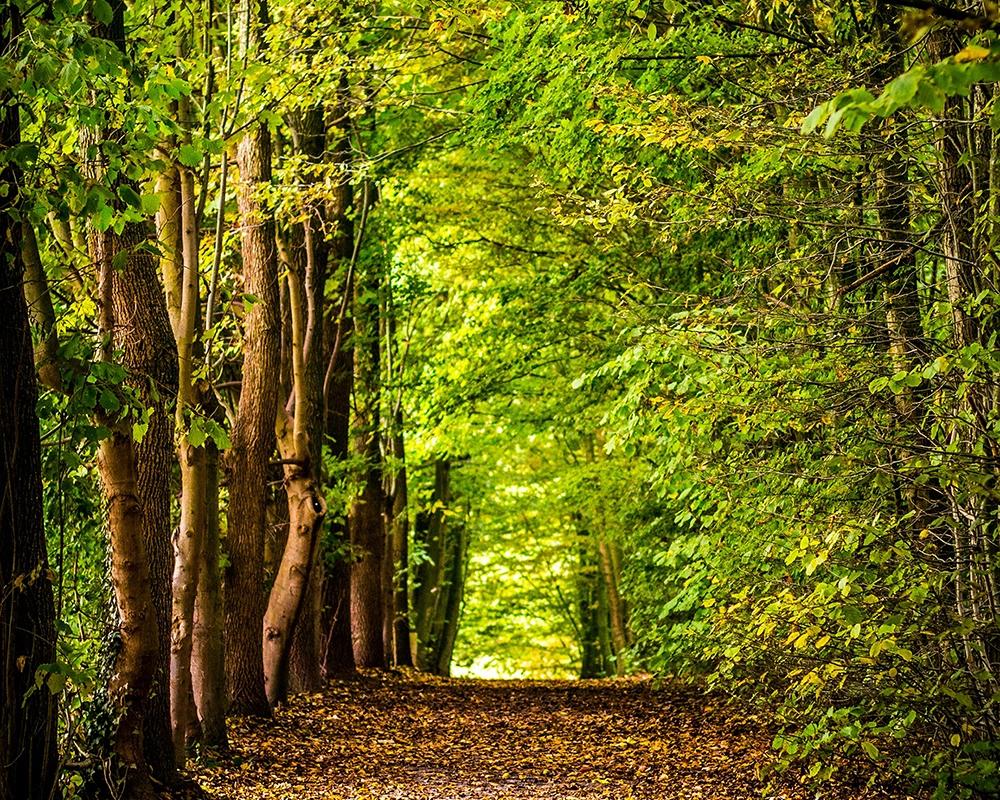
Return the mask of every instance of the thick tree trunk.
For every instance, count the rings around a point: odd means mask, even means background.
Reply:
[[[232,446],[226,457],[230,500],[227,518],[230,564],[226,574],[226,667],[231,713],[270,716],[270,709],[265,691],[262,651],[262,624],[266,602],[263,585],[266,467],[275,446],[274,427],[277,408],[280,320],[278,288],[278,267],[273,216],[264,207],[259,193],[271,181],[271,143],[267,127],[256,123],[238,145],[237,160],[240,176],[238,203],[242,226],[243,292],[256,298],[247,310],[244,321],[242,385],[237,416],[231,437]],[[258,40],[257,1],[242,0],[240,7],[241,53],[254,53]]]
[[[383,639],[382,563],[385,538],[381,509],[383,500],[378,464],[365,467],[365,484],[361,494],[352,504],[349,520],[352,549],[355,553],[355,560],[351,567],[350,582],[352,637],[355,662],[359,667],[384,667],[386,663]],[[364,452],[369,460],[371,456],[366,445],[355,452]]]
[[[262,623],[265,605],[263,585],[266,467],[274,448],[274,423],[277,404],[277,386],[279,315],[277,262],[273,220],[264,209],[259,198],[260,189],[270,181],[270,140],[265,126],[256,126],[239,145],[237,160],[241,175],[238,199],[242,223],[242,244],[245,292],[257,298],[245,314],[243,377],[237,419],[232,432],[232,445],[226,460],[230,497],[228,513],[228,542],[230,565],[226,574],[226,668],[232,713],[268,716],[270,709],[265,692],[262,653]],[[244,14],[249,14],[250,0],[244,0]]]
[[[56,742],[56,697],[45,687],[34,691],[37,668],[55,660],[55,613],[43,525],[40,434],[36,411],[37,389],[28,313],[22,289],[23,263],[16,243],[20,238],[22,212],[17,191],[22,178],[12,160],[0,167],[0,184],[9,189],[0,201],[0,331],[0,545],[0,674],[4,675],[0,697],[0,800],[48,800],[54,793],[57,765]],[[20,121],[16,102],[9,93],[0,94],[0,149],[9,150],[20,142]],[[0,11],[0,49],[7,54],[22,29],[17,5],[7,3]]]
[[[148,771],[159,783],[172,784],[177,777],[170,734],[169,697],[169,632],[172,562],[169,477],[173,458],[173,427],[164,402],[176,392],[176,351],[154,257],[147,247],[152,237],[147,223],[126,223],[121,233],[92,231],[87,245],[92,263],[98,265],[100,277],[101,334],[104,338],[104,360],[110,360],[114,348],[120,351],[131,382],[149,415],[147,430],[139,443],[132,440],[131,421],[108,420],[113,435],[102,444],[99,462],[109,501],[113,581],[120,609],[122,639],[131,639],[116,659],[120,668],[110,689],[122,708],[118,737],[118,754],[138,792],[148,791]],[[111,21],[107,25],[95,24],[95,34],[111,42],[125,55],[124,2],[113,0]],[[99,145],[97,159],[83,163],[84,173],[97,181],[106,169]],[[153,655],[148,659],[146,638],[151,633],[154,638]],[[146,751],[145,760],[135,748],[144,744]],[[146,597],[153,612],[147,622]],[[93,132],[95,141],[103,132]]]
[[[155,613],[158,639],[157,655],[144,717],[147,757],[152,774],[158,781],[169,784],[177,779],[170,740],[169,671],[171,599],[171,577],[173,569],[170,476],[174,457],[173,426],[164,401],[176,392],[176,353],[162,294],[156,291],[159,283],[155,259],[144,247],[150,241],[147,225],[129,224],[119,237],[103,235],[112,249],[107,258],[124,251],[128,253],[123,268],[114,275],[112,292],[115,324],[113,338],[122,355],[122,363],[129,370],[131,383],[149,412],[148,426],[142,440],[134,444],[137,487],[142,518],[141,533],[148,566],[149,588]]]

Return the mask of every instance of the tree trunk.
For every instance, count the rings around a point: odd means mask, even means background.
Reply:
[[[317,549],[316,544],[327,507],[314,476],[314,449],[310,432],[315,416],[322,407],[320,400],[321,376],[313,364],[306,361],[320,352],[318,345],[307,346],[307,321],[320,313],[306,289],[322,283],[316,275],[310,275],[316,260],[305,252],[307,237],[301,237],[292,249],[287,266],[288,301],[291,321],[291,344],[292,376],[290,401],[295,409],[290,415],[286,407],[278,410],[277,438],[284,467],[284,485],[287,498],[289,525],[282,556],[270,594],[264,619],[263,652],[267,697],[273,707],[287,699],[289,679],[289,660],[294,631],[304,602]]]
[[[326,517],[325,500],[322,495],[323,439],[325,420],[323,389],[325,370],[325,295],[329,250],[325,236],[326,210],[323,203],[307,199],[302,209],[303,223],[293,225],[291,258],[295,266],[295,275],[289,278],[290,301],[299,303],[299,314],[292,316],[300,331],[291,338],[301,343],[301,367],[294,374],[292,405],[294,413],[292,432],[299,431],[283,452],[299,452],[301,464],[286,467],[285,474],[290,516],[289,543],[295,527],[315,515],[308,552],[298,554],[293,560],[306,573],[291,628],[285,657],[291,686],[300,691],[317,691],[322,685],[320,646],[320,585],[322,570],[319,564],[322,527]],[[308,185],[316,185],[326,149],[326,128],[323,105],[317,105],[293,119],[293,138],[296,149],[308,159],[303,181]],[[322,514],[304,509],[301,504],[306,492],[312,495],[309,506],[314,509],[322,507]],[[293,293],[294,284],[300,284],[299,290]]]
[[[205,471],[206,525],[203,541],[195,608],[191,673],[194,697],[201,727],[202,744],[210,748],[224,750],[228,748],[226,721],[226,693],[222,591],[219,559],[220,551],[219,528],[219,474],[218,453],[213,443],[209,442],[206,448]]]
[[[598,568],[593,556],[589,533],[581,528],[578,533],[579,559],[577,577],[577,590],[579,622],[580,654],[580,677],[584,679],[602,677],[604,673],[601,662],[600,653],[597,592],[599,587]]]
[[[113,436],[102,443],[100,459],[106,488],[111,512],[112,571],[122,620],[122,635],[136,639],[123,647],[117,663],[123,666],[111,688],[123,707],[118,739],[118,755],[140,792],[148,790],[147,766],[158,782],[169,785],[177,779],[170,734],[169,685],[169,633],[172,562],[169,477],[173,458],[173,428],[164,401],[176,392],[176,351],[154,257],[146,248],[151,238],[148,224],[126,223],[120,234],[92,231],[87,244],[91,262],[98,265],[101,278],[101,333],[105,340],[104,360],[111,360],[112,347],[119,348],[132,385],[149,414],[147,429],[140,442],[133,441],[129,421],[109,421]],[[110,42],[125,56],[124,2],[113,0],[111,22],[93,25],[95,35]],[[107,132],[92,131],[99,153],[96,160],[83,163],[84,173],[96,180],[104,174],[105,166],[98,139]],[[155,641],[152,658],[147,661],[145,638],[151,631]],[[147,623],[145,601],[148,596],[154,616]],[[131,491],[134,487],[138,520],[133,519]],[[145,742],[145,760],[134,750]],[[141,546],[137,549],[131,537],[139,536]],[[142,573],[143,587],[133,586]],[[121,606],[122,601],[138,603],[133,607]],[[128,563],[141,554],[141,564]],[[115,567],[116,550],[123,554]],[[138,677],[133,670],[148,670]]]
[[[447,586],[447,601],[444,605],[436,667],[436,674],[449,677],[454,647],[459,628],[464,594],[468,545],[467,528],[463,520],[448,526],[449,549]]]
[[[33,692],[37,668],[55,660],[55,612],[43,525],[40,434],[36,411],[37,389],[28,312],[22,291],[23,263],[16,244],[19,240],[23,215],[17,190],[23,180],[13,159],[0,166],[0,183],[10,190],[0,201],[0,339],[0,460],[3,482],[0,492],[0,671],[4,677],[0,701],[0,800],[49,800],[55,790],[57,764],[56,741],[56,696],[45,686]],[[13,96],[8,91],[0,95],[0,149],[9,150],[20,142],[20,115]],[[8,53],[22,32],[18,6],[8,3],[0,11],[0,35],[3,52]]]
[[[197,403],[198,395],[194,377],[194,360],[199,300],[199,253],[193,172],[186,168],[178,168],[181,188],[182,267],[181,276],[181,303],[176,326],[179,372],[176,413],[176,426],[179,431],[178,454],[181,479],[180,521],[174,546],[173,596],[171,626],[170,695],[174,752],[178,765],[184,765],[188,729],[194,710],[190,703],[192,695],[191,660],[193,644],[194,612],[206,524],[206,475],[204,446],[191,444],[190,433],[193,417],[189,416]]]
[[[262,651],[262,623],[265,607],[263,585],[266,467],[275,445],[274,426],[276,418],[279,322],[278,269],[273,216],[263,206],[259,192],[271,182],[271,141],[266,125],[254,124],[238,145],[237,162],[240,174],[238,204],[242,227],[243,291],[254,298],[244,318],[242,385],[236,421],[232,431],[232,446],[226,457],[230,501],[227,515],[230,564],[226,573],[226,670],[231,713],[270,716],[270,708],[265,691]],[[242,0],[240,7],[241,51],[244,56],[256,49],[258,37],[255,0]]]
[[[453,506],[451,482],[451,461],[447,458],[439,458],[435,464],[435,483],[432,499],[433,512],[418,516],[415,534],[424,552],[417,574],[417,586],[414,593],[414,611],[418,644],[417,652],[419,669],[446,676],[450,670],[451,655],[457,634],[464,589],[467,548],[465,524],[448,515]]]
[[[382,572],[385,544],[383,512],[384,502],[379,434],[380,430],[380,352],[377,297],[380,277],[370,266],[359,275],[354,292],[354,384],[355,412],[352,441],[352,452],[363,464],[363,489],[350,505],[349,524],[353,559],[351,571],[351,613],[354,656],[358,667],[382,667],[386,664],[383,636],[384,605]]]
[[[612,545],[605,540],[600,540],[598,547],[599,563],[607,596],[611,638],[614,654],[616,675],[624,675],[625,671],[624,653],[627,648],[626,622],[624,604],[618,588],[619,579],[612,550]]]
[[[393,566],[392,582],[393,594],[393,661],[396,666],[414,666],[410,643],[408,559],[409,520],[407,482],[402,410],[398,404],[394,416],[394,429],[391,441],[391,451],[396,464],[389,497],[390,542],[391,562]]]
[[[149,697],[160,667],[162,655],[146,550],[148,530],[142,507],[136,450],[129,418],[119,419],[109,417],[101,421],[110,429],[110,434],[100,444],[98,466],[107,500],[111,553],[111,576],[119,617],[119,643],[115,658],[113,676],[108,688],[111,701],[118,712],[118,721],[114,736],[114,746],[119,768],[123,771],[127,797],[153,796],[144,743],[144,729],[153,730],[146,719]],[[136,272],[144,273],[150,265],[149,254],[136,248],[145,240],[140,226],[127,224],[121,238],[109,233],[94,232],[91,237],[91,257],[100,270],[100,329],[104,342],[103,360],[109,360],[118,343],[118,333],[130,336],[136,329],[117,325],[123,297]],[[118,253],[126,253],[126,267],[117,275],[112,265]],[[168,727],[167,750],[171,753]],[[130,316],[137,310],[127,306]]]
[[[322,586],[322,657],[323,673],[326,678],[354,673],[356,666],[353,652],[350,595],[349,533],[346,525],[339,518],[331,521],[327,554],[324,560],[324,580]],[[330,379],[325,394],[326,418],[326,436],[331,462],[344,466],[349,455],[350,402],[353,380],[353,351],[347,345],[353,325],[350,318],[342,318],[333,325],[327,337],[330,343],[327,348],[333,360]],[[352,294],[351,282],[347,281],[344,287],[345,298]],[[345,477],[342,470],[337,479],[343,481]]]
[[[34,226],[25,220],[20,227],[22,239],[21,252],[24,270],[24,293],[30,319],[37,332],[38,340],[34,355],[36,368],[40,383],[61,392],[63,387],[59,366],[58,339],[55,321],[55,313],[47,281],[44,274],[37,242]]]

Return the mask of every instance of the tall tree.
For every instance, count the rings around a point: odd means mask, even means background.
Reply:
[[[351,502],[349,525],[353,560],[351,568],[351,617],[354,657],[359,667],[383,667],[386,662],[383,633],[384,620],[383,563],[386,541],[383,512],[384,501],[380,439],[380,382],[379,297],[380,273],[373,262],[361,265],[354,287],[354,407],[352,451],[362,465],[360,494]],[[366,202],[375,188],[369,185],[365,193]]]
[[[230,559],[225,578],[226,666],[231,712],[267,716],[271,714],[265,690],[262,651],[262,626],[266,600],[263,586],[266,468],[275,446],[274,428],[277,408],[280,317],[278,290],[278,265],[273,214],[265,206],[261,192],[271,181],[271,138],[266,124],[253,122],[237,146],[237,164],[240,174],[238,191],[243,267],[243,291],[250,299],[243,323],[243,365],[239,405],[231,436],[232,446],[226,455],[229,495],[227,539]],[[261,21],[267,14],[257,0],[242,0],[239,9],[241,58],[257,56],[261,34]]]
[[[43,524],[40,433],[36,412],[37,388],[28,313],[22,288],[24,266],[19,246],[23,212],[21,197],[22,176],[15,159],[5,159],[0,171],[0,186],[4,187],[0,204],[0,350],[0,469],[0,668],[4,677],[0,697],[0,800],[49,800],[56,792],[56,697],[45,684],[40,690],[34,683],[41,667],[55,660],[55,611]],[[20,114],[17,100],[9,90],[0,94],[0,149],[9,152],[21,142]],[[15,54],[23,32],[19,6],[11,1],[0,8],[0,51],[8,58]]]

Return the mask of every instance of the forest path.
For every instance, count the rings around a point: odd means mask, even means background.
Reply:
[[[543,682],[452,680],[386,673],[333,683],[324,693],[297,697],[270,722],[234,720],[231,730],[234,758],[199,771],[197,777],[216,800],[593,800],[741,800],[762,797],[756,768],[766,760],[772,733],[751,716],[733,717],[733,711],[696,692],[676,686],[654,691],[649,682],[636,680]],[[791,782],[766,797],[803,800],[814,795]],[[823,797],[885,797],[844,789]]]

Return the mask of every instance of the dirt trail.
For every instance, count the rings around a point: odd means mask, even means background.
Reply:
[[[452,680],[383,674],[335,683],[323,694],[298,697],[271,722],[233,721],[233,759],[200,770],[197,778],[217,800],[595,800],[740,800],[765,797],[799,800],[815,797],[789,778],[785,786],[763,795],[757,769],[765,762],[772,733],[749,715],[734,720],[732,711],[695,692],[677,687],[656,691],[645,681],[515,682]],[[892,796],[843,787],[822,793],[823,798],[887,798]]]

